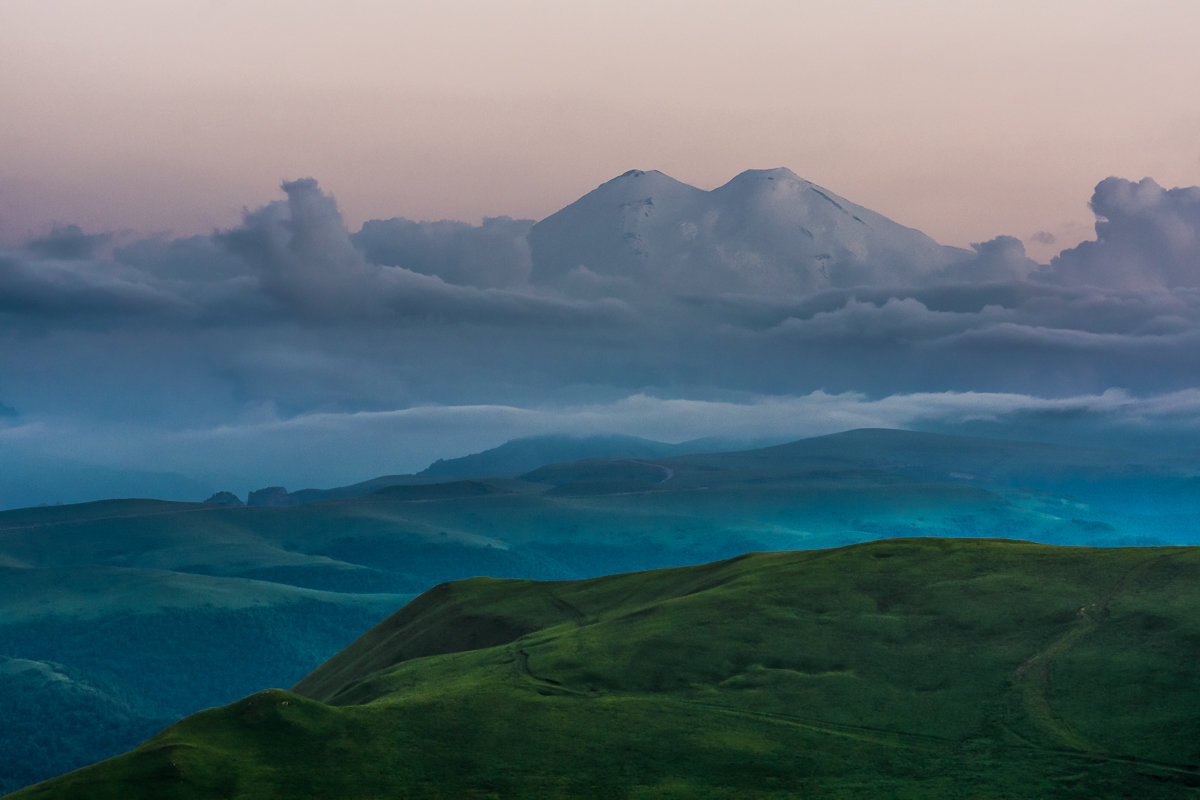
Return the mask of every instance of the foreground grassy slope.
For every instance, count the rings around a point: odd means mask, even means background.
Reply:
[[[507,797],[1107,797],[1200,797],[1200,682],[1194,678],[1200,645],[1200,552],[1193,548],[1066,549],[1011,541],[908,539],[815,551],[756,554],[707,565],[568,582],[472,580],[442,586],[418,598],[288,691],[273,690],[186,719],[124,756],[20,792],[14,798]]]

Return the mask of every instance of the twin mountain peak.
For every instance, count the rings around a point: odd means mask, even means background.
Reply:
[[[576,294],[619,293],[648,285],[683,292],[807,293],[829,288],[911,284],[969,256],[963,249],[944,247],[921,232],[901,225],[801,178],[786,168],[745,171],[710,192],[682,183],[659,171],[631,170],[607,182],[532,227],[528,237],[533,262],[531,279],[534,283],[555,285]]]

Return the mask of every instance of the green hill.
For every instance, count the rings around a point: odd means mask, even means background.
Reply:
[[[999,540],[905,539],[822,550],[754,554],[705,565],[558,582],[476,579],[441,585],[416,599],[287,691],[272,690],[182,720],[131,753],[17,793],[17,798],[260,798],[264,797],[547,798],[837,797],[842,798],[1200,798],[1200,683],[1194,679],[1200,644],[1200,551],[1195,548],[1069,548]]]

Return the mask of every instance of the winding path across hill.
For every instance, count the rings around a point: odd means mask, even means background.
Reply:
[[[1152,565],[1174,557],[1169,554],[1145,560],[1131,568],[1106,592],[1098,599],[1079,608],[1072,624],[1059,636],[1020,665],[1013,674],[1025,709],[1034,723],[1046,733],[1069,748],[1087,753],[1099,754],[1105,751],[1086,739],[1055,711],[1049,699],[1053,663],[1100,626],[1109,617],[1112,603],[1136,576],[1150,569]]]

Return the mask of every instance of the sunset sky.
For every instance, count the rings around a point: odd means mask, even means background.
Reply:
[[[1154,178],[1165,187],[1200,184],[1200,61],[1194,48],[1200,5],[1190,0],[957,2],[953,0],[747,0],[743,2],[392,0],[4,0],[0,12],[0,239],[10,244],[67,223],[91,231],[202,233],[236,224],[242,210],[273,199],[281,180],[312,176],[336,196],[351,229],[370,218],[463,219],[500,215],[540,219],[627,168],[656,169],[709,190],[744,169],[782,166],[948,244],[962,246],[1004,233],[1018,237],[1042,261],[1091,235],[1088,193],[1103,177]]]

